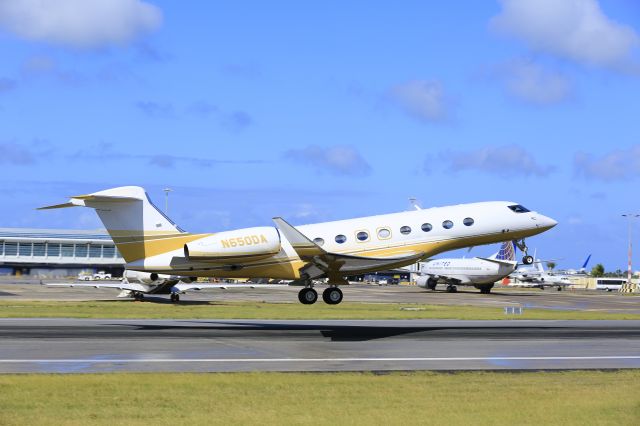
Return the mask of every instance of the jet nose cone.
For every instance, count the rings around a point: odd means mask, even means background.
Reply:
[[[542,215],[540,215],[538,221],[539,225],[547,229],[550,229],[556,226],[558,223],[557,221],[549,217]]]

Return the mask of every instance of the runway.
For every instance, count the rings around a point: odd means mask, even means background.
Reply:
[[[247,371],[477,370],[598,369],[609,368],[640,368],[640,321],[471,321],[449,320],[311,321],[291,320],[105,320],[64,319],[0,319],[0,373],[27,372],[72,373],[130,371],[195,371],[200,372]]]

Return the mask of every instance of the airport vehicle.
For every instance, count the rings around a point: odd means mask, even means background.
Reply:
[[[94,278],[92,274],[85,272],[81,272],[83,273],[78,274],[77,279],[83,281],[92,281]]]
[[[517,270],[510,275],[510,277],[516,279],[518,282],[512,282],[508,285],[518,287],[538,288],[543,290],[547,287],[555,287],[559,292],[564,288],[573,284],[568,275],[547,272],[542,264],[544,261],[536,260],[533,267],[533,271],[519,271]]]
[[[605,290],[610,292],[613,291],[619,291],[623,285],[627,283],[627,280],[623,278],[603,278],[605,277],[596,279],[596,290]]]
[[[329,304],[339,304],[344,297],[339,285],[348,284],[346,277],[396,268],[413,264],[428,257],[448,250],[515,239],[526,254],[525,238],[545,232],[558,224],[555,220],[527,209],[520,204],[504,201],[472,203],[336,221],[294,227],[280,217],[273,218],[276,227],[263,226],[204,234],[194,234],[183,231],[153,205],[143,188],[131,186],[109,189],[86,195],[75,196],[65,203],[41,208],[46,209],[83,206],[94,208],[125,260],[127,269],[141,272],[182,276],[242,278],[263,277],[292,280],[290,285],[303,286],[297,297],[302,304],[314,304],[319,296],[314,288],[315,280],[326,278],[328,286],[323,293],[323,300]],[[185,291],[186,287],[176,284],[175,292]],[[526,255],[523,262],[530,263],[532,258]]]
[[[108,280],[112,278],[112,274],[108,273],[107,273],[104,271],[98,271],[97,273],[93,274],[93,279],[98,280]]]
[[[457,285],[472,285],[484,294],[489,294],[495,282],[507,276],[515,270],[518,264],[515,258],[515,246],[512,241],[502,242],[499,252],[488,258],[476,257],[467,259],[460,258],[437,259],[417,264],[420,276],[416,278],[416,285],[431,290],[435,290],[438,283],[446,283],[446,292],[457,292]]]

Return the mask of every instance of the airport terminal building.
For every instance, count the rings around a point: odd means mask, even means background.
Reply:
[[[122,276],[125,263],[107,232],[102,230],[92,231],[78,230],[35,229],[21,228],[0,228],[0,275],[27,275],[51,277],[75,276],[82,272],[93,272],[104,271],[114,276]]]

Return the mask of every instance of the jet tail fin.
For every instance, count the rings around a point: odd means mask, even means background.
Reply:
[[[47,206],[39,208],[45,210],[72,207],[87,207],[95,209],[100,219],[126,261],[131,262],[142,259],[149,255],[176,248],[181,248],[185,242],[172,237],[187,235],[153,204],[142,187],[128,186],[109,189],[85,195],[72,196],[66,203]],[[160,240],[172,238],[172,244],[165,244]]]
[[[515,244],[511,241],[504,241],[501,245],[499,252],[494,255],[494,259],[498,260],[507,261],[515,261]]]

